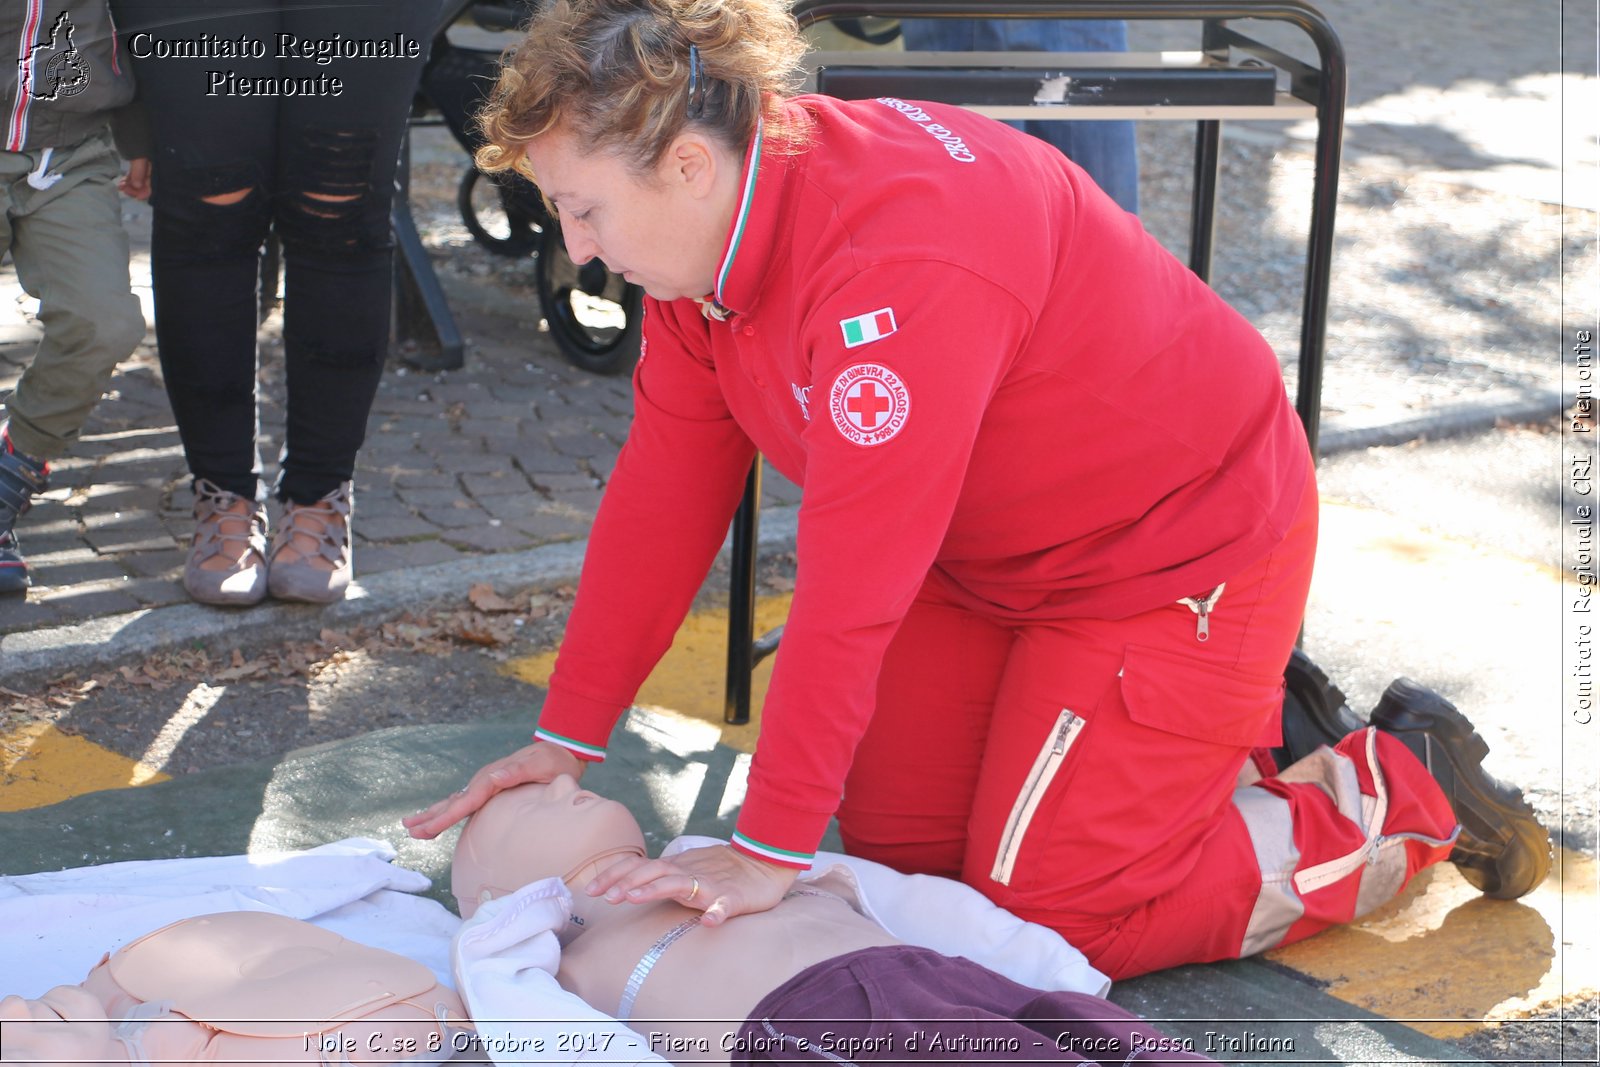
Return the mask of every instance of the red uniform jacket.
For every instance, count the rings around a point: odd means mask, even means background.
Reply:
[[[889,99],[855,102],[799,97],[810,138],[800,151],[754,140],[711,310],[691,301],[647,302],[634,422],[595,521],[579,593],[536,734],[593,760],[674,634],[724,537],[755,451],[801,487],[795,595],[774,671],[735,845],[778,863],[806,864],[840,800],[842,781],[871,714],[883,650],[925,581],[967,607],[1003,621],[1081,616],[1120,618],[1208,591],[1282,540],[1310,473],[1310,456],[1272,352],[1262,337],[1051,146],[961,109]]]

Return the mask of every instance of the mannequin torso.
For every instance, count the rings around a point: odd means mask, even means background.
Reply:
[[[831,873],[810,882],[769,911],[739,916],[719,927],[692,927],[662,952],[638,990],[627,1024],[642,1034],[666,1035],[654,1050],[670,1058],[673,1047],[693,1051],[695,1063],[713,1062],[728,1036],[746,1019],[763,997],[785,981],[813,965],[858,949],[900,943],[859,911],[854,887],[844,875]],[[633,906],[605,906],[617,914],[586,923],[584,932],[565,945],[557,978],[564,987],[598,1008],[616,1014],[630,975],[659,939],[699,912],[667,900]]]

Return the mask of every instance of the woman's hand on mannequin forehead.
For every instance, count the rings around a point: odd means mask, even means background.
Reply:
[[[402,823],[413,838],[429,840],[477,811],[497,793],[523,784],[549,781],[564,773],[578,780],[587,765],[562,746],[539,741],[485,766],[475,773],[464,788],[421,811],[402,819]]]

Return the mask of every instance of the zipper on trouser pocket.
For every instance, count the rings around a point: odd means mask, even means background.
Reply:
[[[1036,810],[1062,764],[1084,723],[1083,718],[1063,707],[1048,741],[1037,756],[1011,812],[1002,835],[990,878],[1000,884],[1009,885],[1017,855]]]
[[[1221,583],[1205,597],[1189,597],[1180,599],[1177,603],[1187,606],[1197,615],[1196,641],[1202,643],[1209,640],[1209,616],[1223,593],[1225,588],[1225,583]]]

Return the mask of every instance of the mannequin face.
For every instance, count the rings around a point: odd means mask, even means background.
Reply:
[[[595,871],[585,862],[612,849],[633,849],[642,855],[645,850],[643,834],[630,811],[621,804],[580,788],[574,778],[563,774],[550,782],[524,785],[499,793],[472,817],[457,843],[452,870],[452,889],[463,917],[470,917],[483,899],[502,896],[543,878],[567,876],[583,865],[572,880],[579,891]]]

